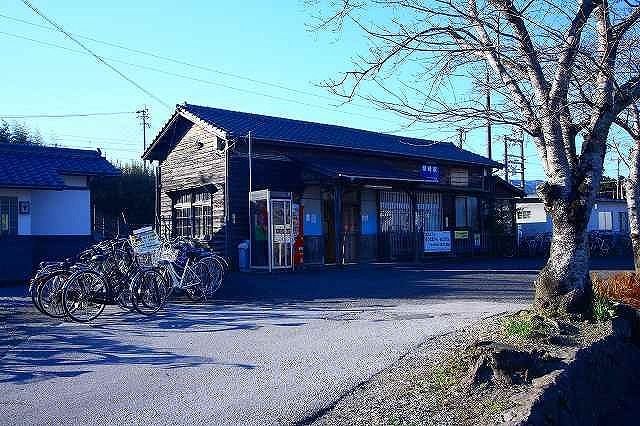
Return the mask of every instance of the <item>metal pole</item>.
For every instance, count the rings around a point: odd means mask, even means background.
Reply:
[[[252,233],[253,229],[253,220],[251,208],[252,177],[252,152],[251,135],[251,131],[249,131],[248,136],[248,170],[249,174],[248,179],[248,205],[249,245],[249,270],[252,265],[252,247],[253,237]],[[269,263],[269,271],[270,269],[270,259],[268,259]]]
[[[524,135],[521,135],[520,139],[520,143],[521,175],[521,185],[523,192],[525,189],[525,166],[524,145]]]
[[[491,95],[489,70],[487,65],[486,78],[486,112],[487,118],[486,116],[487,122],[487,150],[488,158],[492,160],[492,132],[490,111],[491,107]]]
[[[622,189],[620,183],[620,163],[621,159],[618,155],[617,162],[617,171],[616,190],[616,199],[622,199]]]
[[[253,191],[252,190],[252,150],[251,135],[251,131],[249,131],[248,136],[248,156],[249,176],[249,192]]]
[[[504,157],[505,177],[505,182],[509,182],[508,162],[508,140],[506,136],[504,138]]]

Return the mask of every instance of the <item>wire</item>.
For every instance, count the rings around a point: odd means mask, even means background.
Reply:
[[[77,37],[87,40],[141,55],[155,58],[196,69],[202,70],[225,76],[284,90],[290,92],[318,98],[332,102],[337,100],[331,97],[313,93],[289,87],[279,83],[270,82],[228,72],[202,65],[192,63],[151,52],[128,47],[121,44],[114,43],[75,33],[70,33]],[[1,18],[52,31],[56,29],[18,18],[0,14]],[[350,102],[350,106],[366,109],[370,109],[370,107]]]
[[[163,70],[154,67],[143,65],[108,57],[104,57],[111,61],[138,68],[175,77],[212,85],[225,88],[236,91],[296,104],[312,108],[316,108],[348,115],[355,116],[391,123],[397,125],[396,121],[354,112],[345,111],[325,106],[318,105],[274,95],[264,93],[248,89],[240,88],[221,83]],[[35,39],[17,34],[0,31],[0,34],[25,40],[46,46],[81,54],[87,54],[84,52],[53,43]]]
[[[86,113],[55,114],[46,114],[24,115],[0,115],[0,119],[23,119],[46,118],[66,118],[73,117],[75,118],[80,117],[103,116],[123,115],[128,114],[135,114],[135,112],[129,111],[124,112],[108,112]]]
[[[27,0],[22,0],[23,3],[34,12],[68,38],[78,45],[84,50],[94,57],[98,61],[116,73],[121,77],[136,87],[141,91],[164,106],[170,109],[170,105],[159,98],[113,66],[107,62],[100,56],[95,53],[81,42],[75,38],[54,21],[45,15]]]

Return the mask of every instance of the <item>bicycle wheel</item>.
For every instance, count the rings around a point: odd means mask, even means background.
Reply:
[[[127,311],[131,311],[135,310],[132,300],[132,292],[131,285],[124,284],[120,284],[118,289],[115,292],[114,299],[118,306]]]
[[[157,313],[166,303],[168,296],[168,287],[161,272],[155,268],[143,270],[133,278],[131,286],[131,299],[133,307],[137,312],[148,316]]]
[[[62,299],[65,313],[73,320],[79,322],[88,322],[93,320],[99,316],[104,310],[107,303],[107,285],[100,275],[94,271],[87,270],[77,272],[71,275],[64,285],[64,289],[62,293]]]
[[[206,297],[209,298],[213,296],[220,288],[222,286],[224,275],[224,267],[221,261],[216,257],[211,256],[200,260],[208,266],[209,277],[207,281],[206,292]]]
[[[211,279],[209,271],[209,268],[206,263],[202,261],[199,261],[185,269],[183,282],[184,282],[185,291],[189,299],[193,301],[201,301],[206,299],[206,291]]]
[[[45,314],[54,318],[64,318],[66,315],[62,300],[62,296],[65,283],[71,274],[66,270],[60,270],[46,275],[38,282],[37,293],[37,307]]]

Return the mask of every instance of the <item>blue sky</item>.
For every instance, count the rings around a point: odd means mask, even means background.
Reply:
[[[166,107],[146,95],[90,56],[74,52],[80,48],[58,32],[39,27],[47,24],[18,0],[0,0],[0,66],[3,71],[0,115],[56,114],[133,111],[147,105],[151,112],[150,139],[169,117],[175,104],[184,102],[349,126],[439,140],[457,141],[455,125],[419,126],[403,131],[404,120],[390,113],[379,111],[362,101],[355,105],[339,106],[324,89],[317,87],[317,83],[347,69],[353,55],[366,49],[365,39],[355,34],[334,35],[308,32],[305,24],[311,22],[311,13],[300,0],[270,2],[250,0],[239,2],[205,1],[116,1],[102,2],[33,0],[34,5],[72,33],[160,55],[222,72],[267,82],[274,85],[261,84],[219,73],[177,64],[80,38],[89,47],[117,68],[170,106]],[[26,119],[22,121],[41,132],[47,141],[55,140],[62,145],[80,147],[99,147],[112,159],[124,161],[139,157],[142,146],[142,131],[134,113],[114,116],[55,119]],[[486,153],[484,130],[467,135],[466,148],[482,154]],[[542,178],[532,143],[527,144],[528,178]],[[502,143],[495,139],[494,158],[502,161]],[[73,51],[41,44],[45,42],[64,47]],[[14,20],[25,20],[38,26]]]

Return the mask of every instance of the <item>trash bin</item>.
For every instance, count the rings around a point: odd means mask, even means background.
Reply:
[[[239,270],[243,272],[248,272],[250,269],[249,250],[249,246],[250,242],[247,240],[243,240],[238,246],[238,262]]]

